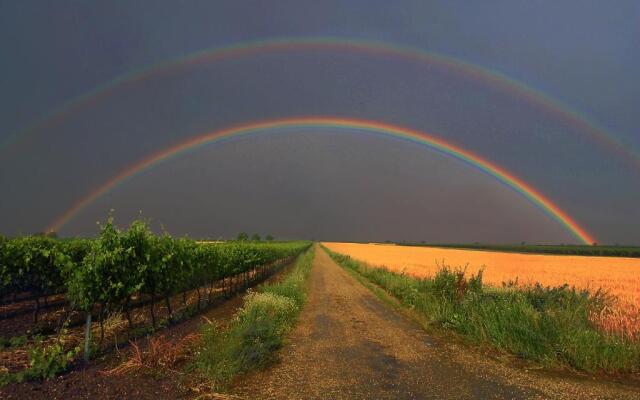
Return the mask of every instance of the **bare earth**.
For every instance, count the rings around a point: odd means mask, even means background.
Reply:
[[[431,337],[415,323],[381,302],[375,295],[333,262],[325,252],[318,247],[309,282],[309,297],[296,328],[291,332],[289,342],[280,353],[281,360],[271,368],[248,375],[239,380],[232,389],[232,393],[243,398],[267,399],[439,399],[443,398],[470,399],[546,399],[551,398],[640,399],[640,389],[586,379],[552,377],[508,366],[462,346]]]

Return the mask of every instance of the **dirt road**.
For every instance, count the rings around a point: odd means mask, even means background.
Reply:
[[[601,398],[640,398],[640,390],[585,380],[552,378],[517,368],[510,367],[474,352],[463,346],[432,338],[414,322],[399,314],[383,303],[369,290],[333,262],[323,250],[317,248],[309,283],[308,301],[297,325],[290,335],[290,340],[280,354],[281,360],[271,368],[242,377],[232,389],[232,393],[245,398],[258,399],[429,399],[454,398],[458,399]]]

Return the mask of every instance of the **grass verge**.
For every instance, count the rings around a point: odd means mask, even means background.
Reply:
[[[281,347],[287,333],[292,327],[306,299],[306,281],[310,271],[314,253],[313,247],[298,258],[295,265],[284,279],[276,283],[263,285],[245,295],[243,307],[237,312],[229,326],[223,329],[214,322],[205,324],[202,329],[202,347],[198,353],[194,364],[195,368],[213,383],[214,387],[224,387],[235,375],[268,365],[275,359],[275,351]]]
[[[599,312],[611,301],[606,294],[599,292],[578,291],[567,286],[555,287],[504,285],[503,289],[485,286],[482,281],[482,271],[470,277],[465,276],[464,271],[442,268],[435,276],[422,279],[380,268],[374,268],[341,254],[323,248],[338,264],[357,273],[388,292],[405,306],[424,316],[429,325],[454,331],[470,343],[487,345],[539,363],[545,366],[567,366],[577,370],[592,372],[619,373],[640,373],[640,343],[621,337],[609,335],[597,329],[590,319],[591,314]]]

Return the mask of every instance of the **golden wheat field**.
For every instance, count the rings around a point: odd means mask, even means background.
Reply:
[[[625,332],[636,337],[640,335],[640,259],[633,258],[527,254],[487,251],[375,244],[333,243],[323,243],[330,250],[346,255],[374,266],[384,266],[391,270],[403,272],[419,277],[432,275],[444,264],[453,268],[467,266],[467,273],[476,273],[480,268],[484,268],[484,283],[494,286],[501,286],[503,282],[513,281],[517,278],[519,284],[533,284],[538,282],[546,286],[558,286],[566,283],[577,288],[594,290],[601,288],[618,297],[619,304],[605,316],[594,316],[595,320],[605,329]]]

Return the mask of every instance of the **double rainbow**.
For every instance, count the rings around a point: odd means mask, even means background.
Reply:
[[[612,134],[585,115],[563,103],[535,89],[500,72],[492,70],[452,57],[415,48],[379,42],[330,37],[313,37],[309,38],[281,38],[266,40],[245,42],[225,47],[204,49],[180,57],[127,72],[59,106],[21,131],[9,137],[4,144],[0,143],[0,150],[30,133],[51,127],[62,122],[68,117],[118,91],[146,80],[175,72],[193,65],[208,64],[265,53],[304,51],[338,51],[370,54],[376,56],[404,59],[426,64],[459,74],[463,77],[474,80],[524,99],[569,124],[615,154],[637,170],[640,170],[640,155],[621,142]]]
[[[131,178],[161,163],[203,146],[234,137],[241,137],[291,128],[322,128],[355,129],[389,136],[423,145],[464,162],[496,179],[523,196],[562,225],[579,241],[590,245],[596,241],[589,233],[550,200],[534,188],[497,165],[440,138],[412,129],[370,120],[323,117],[301,117],[261,121],[239,125],[200,135],[158,152],[126,168],[81,199],[59,217],[48,227],[46,231],[58,231],[82,210],[99,198]]]

